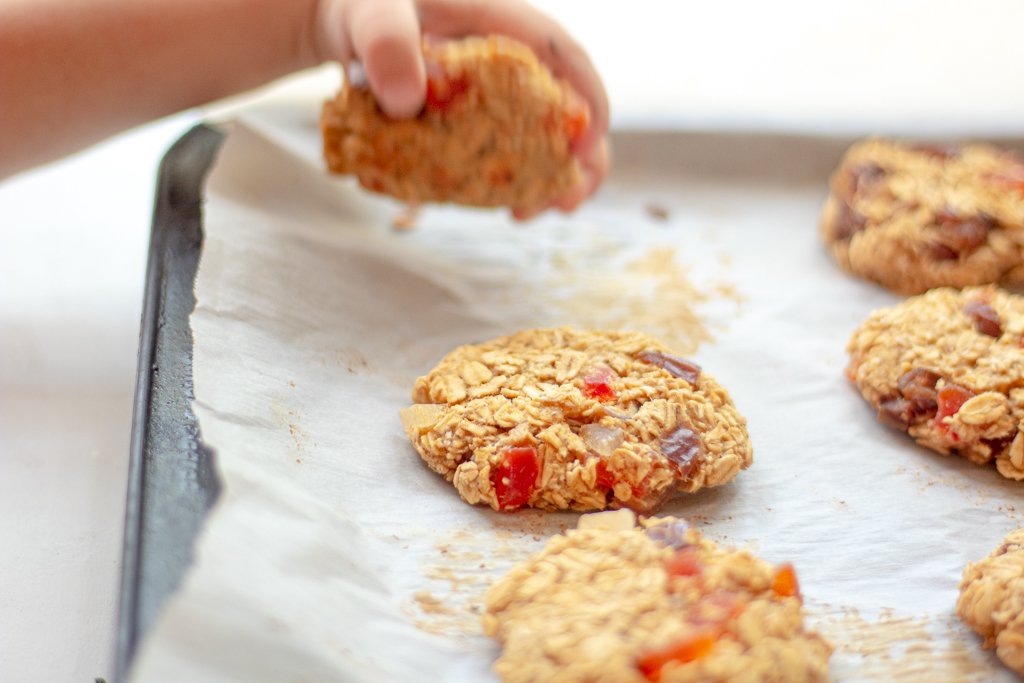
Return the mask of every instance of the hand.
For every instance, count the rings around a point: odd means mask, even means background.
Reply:
[[[317,17],[316,37],[320,57],[324,60],[337,60],[346,65],[355,59],[362,63],[370,86],[383,110],[395,118],[413,117],[423,108],[426,92],[426,77],[420,45],[422,33],[444,38],[459,38],[471,35],[499,34],[518,40],[529,46],[557,77],[563,78],[587,101],[590,108],[590,122],[587,130],[573,147],[581,169],[581,184],[550,205],[514,212],[516,219],[525,220],[550,207],[570,212],[596,191],[607,174],[609,163],[607,139],[609,108],[604,87],[587,54],[559,24],[522,0],[322,0]]]

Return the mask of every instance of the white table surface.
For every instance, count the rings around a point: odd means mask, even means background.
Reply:
[[[156,167],[166,148],[201,117],[190,111],[127,133],[66,160],[0,182],[0,681],[86,681],[111,675],[136,350]],[[738,0],[718,3],[636,0],[627,3],[549,0],[539,3],[568,25],[587,47],[607,81],[615,125],[846,133],[1023,134],[1024,128],[1024,4],[1003,0],[976,1],[872,0],[860,3]],[[316,99],[338,76],[322,72],[263,96]],[[221,116],[253,99],[244,97],[218,107]]]

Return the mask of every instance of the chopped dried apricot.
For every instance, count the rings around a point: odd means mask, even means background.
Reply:
[[[686,546],[679,549],[665,565],[666,571],[670,577],[679,576],[693,576],[700,575],[703,570],[703,564],[697,556],[697,549],[692,546]]]
[[[589,106],[583,98],[570,89],[567,93],[567,99],[563,123],[563,130],[570,143],[574,143],[580,139],[589,127],[590,119]]]
[[[712,628],[704,628],[662,649],[648,652],[639,659],[637,665],[642,675],[649,681],[653,683],[660,681],[662,667],[669,662],[673,661],[684,664],[694,661],[707,654],[713,649],[720,636],[720,630]]]
[[[781,597],[800,597],[799,585],[794,567],[788,563],[781,564],[777,571],[773,582],[772,589],[775,594]]]
[[[946,384],[937,392],[937,411],[936,422],[940,423],[943,418],[953,415],[958,412],[961,406],[971,398],[975,396],[975,392],[955,384]]]
[[[496,469],[493,480],[496,495],[500,508],[504,509],[517,507],[528,503],[536,487],[536,482],[539,472],[538,451],[533,447],[514,447],[504,450],[502,462]]]
[[[644,351],[637,354],[637,359],[664,369],[674,376],[684,380],[692,385],[696,385],[701,372],[700,366],[686,359],[669,354],[655,351]]]
[[[469,84],[465,76],[452,78],[445,71],[444,67],[439,63],[427,60],[425,64],[427,75],[427,88],[425,104],[427,110],[444,112],[448,110],[456,99],[468,90]]]
[[[607,367],[601,366],[590,373],[583,378],[583,393],[586,397],[603,402],[614,400],[617,395],[611,385],[612,378],[616,377],[614,371]]]
[[[604,460],[599,460],[596,466],[596,481],[597,485],[609,488],[613,488],[616,482],[615,476],[612,473],[608,471],[607,466]]]

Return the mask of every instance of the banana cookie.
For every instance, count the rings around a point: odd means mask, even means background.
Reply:
[[[595,510],[626,507],[648,514],[657,510],[677,491],[689,492],[726,483],[752,463],[752,451],[745,424],[726,390],[696,364],[670,354],[668,349],[645,333],[618,331],[584,331],[562,328],[525,331],[480,345],[459,347],[442,360],[430,373],[417,379],[411,398],[416,405],[401,410],[402,423],[412,444],[430,467],[453,482],[464,501],[505,509],[527,506],[548,509]]]
[[[804,628],[800,592],[792,565],[774,566],[744,551],[720,547],[672,517],[647,519],[637,528],[631,511],[621,510],[582,516],[578,528],[549,539],[542,551],[515,566],[489,589],[483,621],[486,633],[500,641],[504,649],[493,667],[505,683],[620,683],[652,681],[671,683],[742,681],[749,683],[784,681],[793,683],[829,680],[827,661],[833,647],[817,633]]]
[[[356,174],[363,187],[410,203],[448,202],[485,207],[506,206],[525,209],[540,206],[565,194],[580,182],[579,168],[571,146],[587,130],[590,109],[565,81],[557,80],[528,47],[509,38],[493,36],[422,45],[428,76],[426,105],[414,119],[394,120],[384,114],[366,84],[346,83],[333,101],[324,104],[321,121],[326,161],[332,173]]]
[[[911,146],[873,138],[852,146],[831,178],[830,193],[821,215],[820,234],[837,264],[846,271],[904,294],[917,294],[939,286],[965,287],[991,283],[1024,282],[1024,163],[1011,153],[980,145],[948,146]]]
[[[955,611],[964,622],[985,639],[984,649],[996,648],[996,654],[1005,665],[1024,675],[1024,530],[1019,529],[1007,535],[1001,545],[986,558],[976,563],[968,563],[959,586],[960,593]]]
[[[877,310],[854,332],[846,349],[852,357],[846,373],[877,412],[880,420],[909,433],[919,444],[944,454],[957,453],[981,465],[994,460],[1001,475],[1016,480],[1024,480],[1024,435],[1020,432],[1024,413],[1024,298],[991,286],[958,290],[938,288],[889,308]]]

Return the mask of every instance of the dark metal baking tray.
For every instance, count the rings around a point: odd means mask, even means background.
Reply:
[[[131,439],[126,517],[115,660],[115,682],[125,681],[138,642],[153,623],[164,601],[179,585],[192,557],[193,540],[219,492],[211,451],[203,445],[190,403],[193,397],[192,372],[192,337],[188,320],[195,304],[193,289],[202,245],[202,200],[204,180],[225,135],[211,126],[196,125],[167,151],[159,170],[141,326]]]
[[[125,682],[138,642],[152,625],[167,597],[178,587],[191,560],[193,542],[219,491],[211,450],[203,445],[190,402],[192,398],[192,339],[189,317],[196,303],[193,289],[202,246],[202,201],[204,180],[226,135],[215,128],[200,124],[178,140],[165,155],[159,172],[143,309],[131,444],[120,601],[117,632],[115,682]],[[684,176],[712,180],[793,183],[823,183],[854,138],[778,134],[618,131],[611,135],[616,156],[614,175],[652,166]],[[992,138],[991,143],[1024,153],[1024,140]]]

